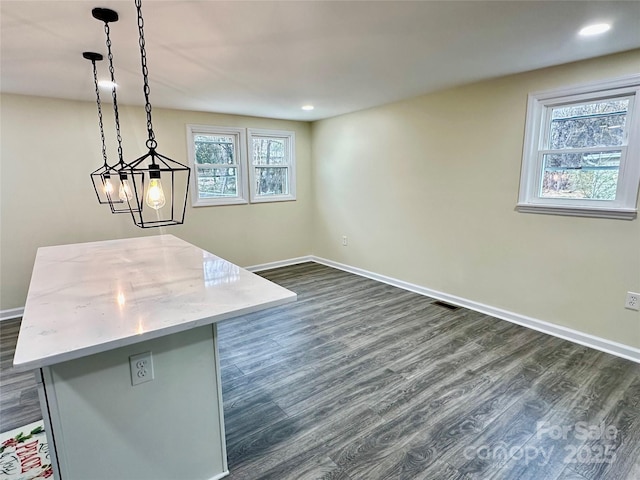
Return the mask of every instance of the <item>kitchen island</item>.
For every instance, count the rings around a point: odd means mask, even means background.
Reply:
[[[19,369],[35,369],[40,399],[55,477],[61,480],[214,480],[228,475],[225,441],[216,322],[296,300],[294,293],[171,235],[156,236],[39,248],[37,253],[14,359],[14,366]]]

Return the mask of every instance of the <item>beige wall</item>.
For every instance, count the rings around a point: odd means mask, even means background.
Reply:
[[[312,130],[312,144],[315,231],[313,249],[315,255],[407,281],[421,286],[640,348],[640,314],[623,308],[626,291],[640,292],[640,220],[629,221],[519,213],[514,210],[517,201],[527,96],[529,92],[639,72],[640,50],[627,53],[478,83],[314,123]],[[341,235],[348,235],[349,246],[341,246]]]
[[[186,123],[296,130],[298,201],[242,206],[188,208],[185,226],[146,230],[135,228],[127,216],[113,216],[96,203],[87,174],[102,163],[94,104],[9,95],[2,95],[0,135],[0,310],[23,306],[36,249],[41,246],[169,232],[244,266],[313,254],[498,308],[564,326],[635,347],[640,347],[640,314],[623,308],[625,291],[640,291],[640,220],[626,221],[516,213],[527,92],[639,72],[640,50],[623,54],[478,83],[312,124],[216,114],[154,109],[154,124],[161,152],[177,160],[186,160]],[[130,159],[142,153],[146,136],[143,112],[138,106],[121,108],[125,158]],[[110,158],[115,159],[111,112],[105,109]],[[349,236],[349,247],[341,247],[341,235]]]
[[[88,174],[102,164],[101,149],[95,104],[15,95],[2,95],[0,121],[0,310],[24,306],[36,249],[41,246],[166,233],[171,233],[240,265],[247,266],[309,254],[311,249],[312,213],[310,187],[310,127],[308,123],[162,109],[153,109],[154,130],[159,143],[158,152],[187,164],[186,127],[188,123],[292,130],[296,132],[297,178],[297,201],[250,205],[192,208],[188,205],[185,225],[160,229],[140,229],[134,226],[129,215],[110,215],[107,206],[98,205]],[[142,107],[123,107],[120,112],[123,136],[124,158],[129,161],[144,153],[146,122]],[[105,105],[105,121],[110,160],[117,160],[111,106]]]

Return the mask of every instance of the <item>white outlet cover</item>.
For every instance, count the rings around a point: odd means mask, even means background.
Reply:
[[[627,293],[627,294],[625,302],[625,308],[638,311],[640,310],[640,293],[628,292]]]
[[[150,381],[154,380],[154,374],[152,353],[150,351],[130,356],[129,359],[132,387]]]

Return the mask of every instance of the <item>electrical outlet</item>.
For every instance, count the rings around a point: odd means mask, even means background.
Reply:
[[[638,311],[639,309],[640,311],[640,294],[638,293],[631,292],[627,292],[627,294],[625,302],[625,308]]]
[[[347,236],[342,236],[342,244],[343,246],[347,246],[348,244],[348,240]]]
[[[154,380],[153,361],[151,351],[134,355],[129,357],[130,362],[131,380],[132,386]]]

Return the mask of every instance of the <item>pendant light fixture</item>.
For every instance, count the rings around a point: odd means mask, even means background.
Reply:
[[[99,124],[102,146],[103,165],[90,174],[94,189],[100,204],[109,204],[113,210],[111,198],[114,192],[114,183],[111,178],[109,164],[108,166],[101,104],[98,83],[96,61],[103,61],[103,55],[95,52],[83,52],[83,57],[91,61],[93,69],[93,75],[96,97]],[[114,203],[123,203],[122,201]]]
[[[118,162],[112,166],[108,166],[101,175],[103,183],[111,183],[112,187],[109,192],[105,192],[106,196],[111,208],[112,213],[129,213],[133,215],[136,207],[136,202],[131,201],[133,197],[132,178],[132,174],[127,170],[126,165],[123,159],[122,141],[120,129],[115,76],[113,64],[113,57],[111,48],[110,29],[109,23],[116,22],[119,18],[117,12],[110,9],[102,8],[93,8],[92,13],[93,17],[100,21],[104,22],[104,27],[109,64],[110,79],[112,84],[112,94],[118,152]]]
[[[140,51],[148,137],[146,144],[149,152],[126,165],[132,176],[133,198],[129,200],[134,221],[137,226],[143,228],[159,227],[183,224],[185,215],[190,175],[189,167],[157,152],[157,143],[153,129],[149,93],[148,72],[144,33],[144,21],[142,15],[141,0],[135,0],[137,12]]]

